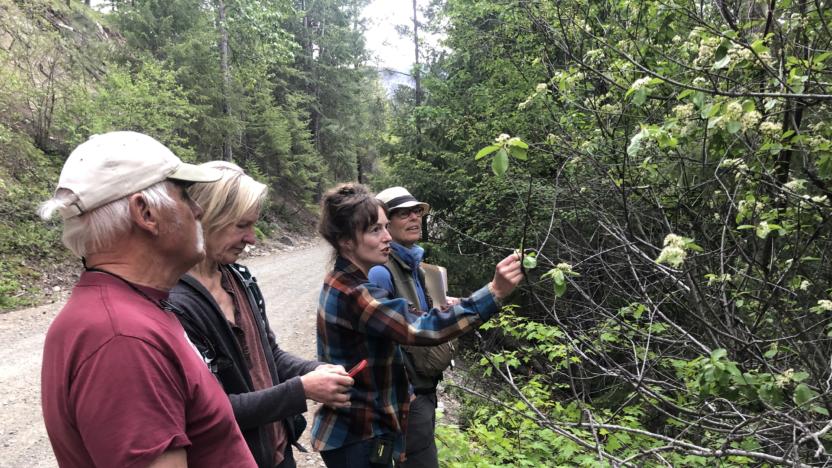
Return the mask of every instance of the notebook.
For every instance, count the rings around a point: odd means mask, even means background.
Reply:
[[[447,271],[445,267],[426,263],[422,263],[421,266],[425,275],[425,285],[428,293],[434,301],[434,306],[445,306],[447,302]]]

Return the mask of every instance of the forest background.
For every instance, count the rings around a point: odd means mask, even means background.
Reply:
[[[832,446],[832,304],[829,263],[832,132],[829,117],[830,12],[825,1],[526,0],[435,0],[421,10],[422,22],[401,28],[418,50],[411,85],[386,95],[369,60],[360,13],[367,0],[116,0],[106,15],[67,0],[0,0],[0,308],[11,309],[31,302],[45,271],[70,261],[60,247],[57,224],[45,225],[33,215],[37,202],[48,197],[68,151],[93,133],[126,128],[152,134],[188,160],[232,159],[272,186],[270,209],[258,227],[264,237],[293,220],[306,231],[320,193],[337,181],[360,180],[379,188],[400,183],[432,205],[426,243],[431,261],[448,266],[452,291],[471,290],[502,254],[518,248],[527,253],[528,278],[511,306],[470,342],[470,364],[451,386],[466,403],[458,426],[439,426],[442,463],[451,466],[600,466],[829,465]],[[420,30],[443,36],[441,48],[419,42]]]

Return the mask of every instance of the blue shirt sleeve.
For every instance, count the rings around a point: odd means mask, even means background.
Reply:
[[[368,274],[368,281],[380,288],[386,290],[391,297],[395,294],[395,290],[393,284],[391,275],[388,269],[382,265],[376,265],[371,268]]]

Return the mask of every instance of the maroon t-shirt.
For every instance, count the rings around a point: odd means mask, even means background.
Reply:
[[[256,467],[255,463],[235,421],[228,398],[191,343],[174,315],[162,310],[119,279],[103,273],[85,272],[75,287],[69,300],[49,328],[45,342],[42,373],[42,401],[45,424],[59,465],[63,467],[127,467],[147,465],[167,450],[186,448],[189,466],[205,467]],[[148,288],[140,289],[156,301],[166,298],[168,293]]]

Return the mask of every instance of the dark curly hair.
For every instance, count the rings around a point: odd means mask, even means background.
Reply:
[[[358,183],[343,183],[331,189],[324,194],[321,204],[321,215],[318,227],[318,231],[335,250],[337,254],[341,254],[341,247],[338,242],[346,239],[357,240],[358,234],[362,233],[378,221],[378,208],[386,209],[384,203],[374,197],[367,187]]]

